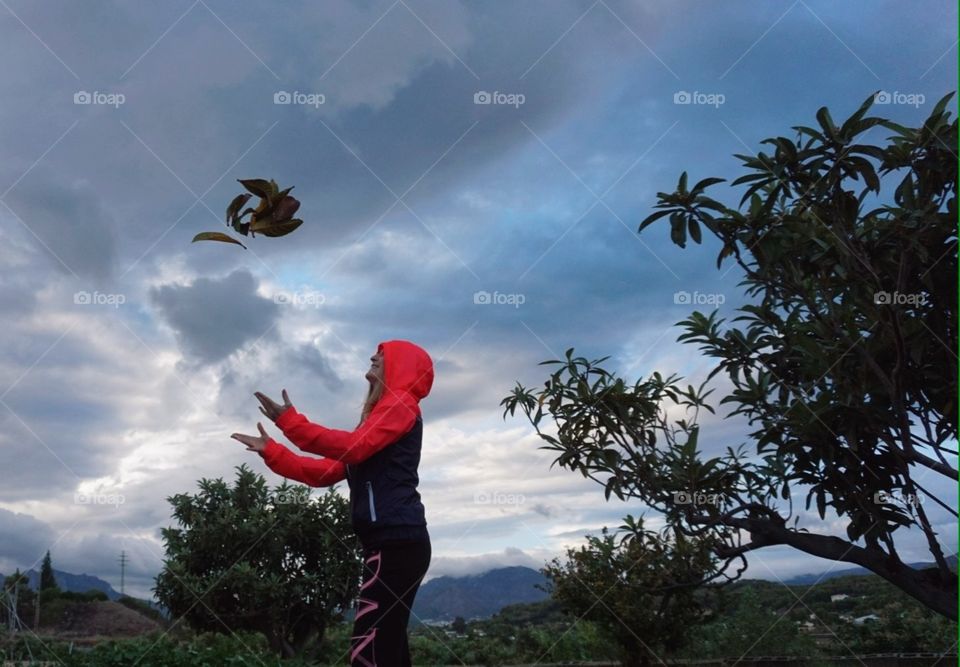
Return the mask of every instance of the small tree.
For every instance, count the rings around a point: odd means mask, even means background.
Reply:
[[[158,600],[169,609],[173,617],[184,617],[195,630],[230,633],[240,630],[263,632],[274,650],[286,657],[301,654],[313,640],[318,644],[330,624],[340,621],[359,589],[362,563],[360,545],[351,529],[348,503],[332,489],[317,498],[311,498],[307,487],[285,483],[271,491],[262,476],[241,465],[232,488],[219,479],[201,479],[198,494],[179,494],[168,498],[179,527],[162,529],[166,550],[164,565],[154,587]]]
[[[42,562],[39,587],[41,592],[42,591],[54,589],[58,589],[52,566],[50,551],[48,549]]]
[[[864,566],[942,615],[957,620],[957,582],[923,502],[937,503],[956,517],[956,509],[927,489],[925,474],[957,482],[957,123],[945,109],[952,92],[937,103],[921,128],[908,128],[867,114],[874,96],[838,127],[825,106],[816,113],[819,128],[796,126],[797,138],[775,137],[762,142],[775,147],[774,155],[738,156],[750,172],[732,183],[748,185],[737,210],[704,195],[705,189],[725,179],[706,178],[689,189],[684,171],[674,193],[659,193],[658,209],[639,228],[669,216],[671,240],[683,248],[688,236],[699,244],[704,227],[722,243],[716,265],[731,257],[743,272],[747,294],[759,301],[739,308],[745,327],[723,327],[723,318],[696,312],[678,324],[687,329],[677,340],[694,344],[719,362],[699,388],[681,386],[679,377],[656,373],[631,385],[593,362],[567,351],[566,359],[543,362],[560,366],[537,394],[519,385],[501,403],[511,415],[519,405],[561,465],[591,478],[622,499],[633,498],[663,513],[668,525],[691,537],[711,535],[717,540],[714,552],[725,563],[707,578],[717,578],[739,562],[738,577],[746,568],[746,552],[783,544],[815,556]],[[705,461],[698,448],[700,408],[711,411],[706,385],[717,373],[726,372],[733,390],[720,401],[748,419],[757,457],[748,457],[742,445]],[[903,527],[916,527],[924,536],[935,566],[923,570],[909,567],[898,555],[893,535]],[[798,486],[807,491],[806,508],[815,500],[817,514],[825,523],[828,506],[843,520],[847,539],[832,535],[825,525],[799,528],[793,500]],[[895,132],[886,145],[869,145],[859,136],[878,126]],[[892,195],[880,200],[880,176],[900,179]],[[557,423],[557,436],[541,432],[539,425],[545,412]]]
[[[628,515],[627,522],[615,536],[603,527],[601,537],[587,536],[588,544],[577,549],[567,549],[565,562],[555,558],[541,570],[550,581],[551,594],[566,611],[606,629],[620,648],[622,663],[627,666],[652,664],[681,646],[692,628],[705,619],[702,600],[707,591],[697,589],[706,572],[713,568],[707,543],[689,539],[678,533],[673,541],[643,528],[643,518],[635,520]]]

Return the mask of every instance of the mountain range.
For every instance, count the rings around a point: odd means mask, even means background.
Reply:
[[[479,574],[458,577],[440,576],[429,580],[422,585],[416,595],[411,624],[451,622],[459,615],[466,620],[488,618],[508,605],[539,602],[550,596],[537,585],[546,587],[547,579],[537,570],[519,565],[492,569]],[[109,599],[115,600],[122,596],[109,583],[93,575],[75,574],[53,569],[58,586],[65,591],[83,592],[93,589],[103,591]],[[818,574],[812,573],[795,576],[782,582],[791,585],[808,585],[838,577],[873,574],[866,569],[857,567],[832,570]],[[39,582],[39,572],[32,569],[27,572],[31,588],[36,589]],[[909,563],[910,567],[917,569],[932,567],[933,563]],[[957,555],[946,559],[952,569],[957,570]],[[347,613],[347,618],[352,618],[352,613]],[[150,601],[151,606],[156,606],[155,602]]]
[[[59,570],[54,567],[53,572],[57,585],[61,590],[80,593],[95,589],[104,592],[110,600],[116,600],[121,597],[120,593],[114,589],[109,583],[94,575],[82,574],[75,574]],[[40,574],[38,570],[32,569],[26,572],[31,590],[36,590],[39,585]],[[4,579],[6,575],[0,574],[0,582]]]

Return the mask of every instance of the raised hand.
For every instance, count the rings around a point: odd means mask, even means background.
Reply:
[[[270,437],[266,432],[259,421],[257,425],[260,432],[260,436],[255,436],[236,433],[232,433],[231,437],[246,445],[248,451],[262,452],[266,448],[267,442]]]
[[[275,422],[278,417],[286,410],[293,406],[285,389],[282,389],[282,395],[284,403],[282,405],[278,404],[261,392],[255,392],[254,395],[261,402],[260,410],[265,416]]]

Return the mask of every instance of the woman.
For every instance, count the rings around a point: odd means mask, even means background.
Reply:
[[[354,431],[335,430],[311,423],[293,407],[284,388],[282,395],[284,402],[281,406],[260,392],[254,393],[261,403],[260,408],[300,450],[321,455],[325,458],[299,456],[271,438],[258,421],[259,437],[234,433],[231,437],[247,445],[248,450],[257,451],[274,472],[312,486],[329,486],[346,478],[349,484],[352,525],[363,547],[364,570],[351,641],[351,665],[411,665],[406,630],[413,601],[431,559],[431,546],[422,503],[417,488],[423,423],[418,402],[429,394],[434,377],[432,360],[424,349],[406,340],[381,341],[365,376],[370,384],[359,424]]]

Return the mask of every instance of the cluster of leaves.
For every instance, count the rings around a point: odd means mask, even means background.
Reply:
[[[712,591],[698,588],[705,574],[712,566],[708,540],[690,540],[677,531],[673,540],[665,540],[660,534],[643,528],[643,520],[629,516],[616,536],[603,527],[601,536],[587,536],[587,544],[576,549],[568,549],[565,560],[554,559],[541,570],[549,578],[552,597],[568,612],[596,623],[611,634],[621,651],[620,659],[623,665],[647,665],[660,661],[658,656],[672,652],[684,644],[693,628],[705,620],[704,600]]]
[[[289,194],[294,186],[281,190],[275,180],[253,179],[236,179],[249,191],[235,197],[228,206],[226,212],[226,224],[242,235],[255,237],[257,233],[270,237],[279,237],[291,233],[301,225],[304,220],[293,218],[301,203]],[[193,237],[193,242],[204,240],[211,240],[236,244],[246,248],[239,240],[220,232],[202,232]],[[260,197],[260,202],[256,208],[250,207],[242,209],[252,196]],[[243,217],[249,213],[251,217],[244,223]]]
[[[699,388],[681,386],[680,377],[657,374],[630,384],[599,366],[607,357],[590,361],[567,350],[566,359],[541,362],[558,366],[539,392],[518,385],[502,402],[505,417],[520,407],[560,464],[602,484],[607,498],[637,499],[665,516],[668,527],[691,537],[713,536],[716,556],[726,561],[712,570],[709,579],[721,577],[736,559],[744,572],[747,551],[781,543],[824,558],[852,562],[872,570],[936,611],[957,618],[957,575],[949,569],[939,539],[919,498],[937,503],[955,516],[957,510],[919,485],[918,470],[956,480],[957,398],[957,201],[957,122],[945,108],[953,93],[941,98],[919,129],[868,116],[872,95],[839,127],[824,106],[817,114],[819,129],[797,125],[797,138],[767,138],[775,153],[739,156],[749,173],[732,183],[748,186],[737,210],[705,195],[705,189],[724,180],[710,177],[689,188],[684,172],[674,193],[659,193],[657,209],[639,228],[669,217],[671,240],[683,248],[688,234],[698,244],[705,228],[721,242],[717,264],[731,257],[743,272],[747,295],[759,301],[739,308],[745,328],[727,327],[717,313],[694,312],[678,324],[686,330],[677,340],[695,344],[718,363]],[[748,419],[757,456],[748,458],[743,444],[706,461],[699,450],[699,410],[713,411],[705,387],[719,372],[725,372],[733,389],[719,401]],[[936,569],[918,572],[900,561],[892,535],[903,526],[916,526],[925,534]],[[846,522],[848,541],[799,527],[792,498],[798,487],[807,491],[806,506],[815,500],[819,518],[826,521],[828,508]],[[866,144],[862,136],[877,127],[894,132],[885,145]],[[880,184],[900,177],[892,196],[880,197]],[[540,429],[545,413],[552,417],[557,435]]]
[[[163,569],[156,579],[155,595],[175,619],[184,618],[194,630],[229,633],[241,630],[262,632],[276,651],[285,656],[300,654],[321,638],[329,625],[340,621],[355,598],[361,580],[361,547],[351,528],[348,502],[331,489],[318,497],[310,497],[308,487],[284,484],[271,490],[262,476],[240,465],[234,486],[219,479],[201,479],[198,494],[179,494],[168,498],[179,526],[161,530],[167,551]]]

